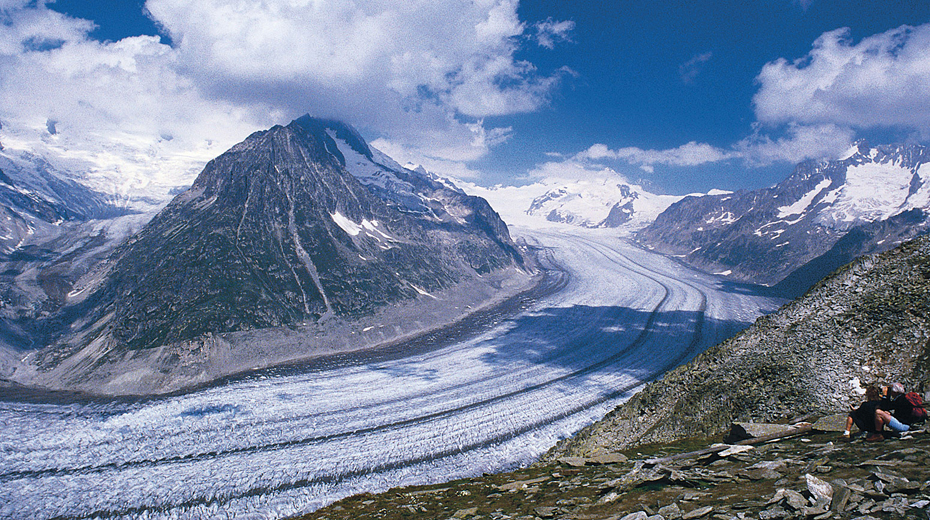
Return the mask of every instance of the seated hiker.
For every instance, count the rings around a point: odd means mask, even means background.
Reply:
[[[882,403],[880,390],[874,386],[866,387],[865,400],[859,407],[852,410],[847,418],[845,430],[843,434],[843,438],[849,438],[851,428],[854,423],[862,432],[876,432],[876,411]]]
[[[904,386],[900,383],[895,383],[888,387],[884,387],[882,404],[876,412],[875,425],[876,432],[882,432],[886,425],[893,431],[899,433],[908,431],[911,425],[926,420],[926,411],[922,405],[922,401],[919,395],[915,393],[906,393]]]

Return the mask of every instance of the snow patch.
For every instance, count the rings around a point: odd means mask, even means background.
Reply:
[[[850,389],[859,395],[865,395],[866,390],[861,384],[859,377],[853,377],[849,382]]]
[[[778,208],[779,212],[779,218],[784,218],[791,215],[795,215],[803,213],[810,205],[816,196],[821,193],[821,191],[831,184],[831,179],[823,179],[809,192],[796,202],[788,206],[783,206]]]
[[[434,299],[438,299],[438,298],[424,290],[425,289],[420,288],[413,284],[408,282],[408,283],[415,291],[421,295],[427,296]]]
[[[357,236],[361,231],[361,226],[343,215],[337,211],[337,212],[330,214],[331,217],[336,224],[348,234],[351,236]]]

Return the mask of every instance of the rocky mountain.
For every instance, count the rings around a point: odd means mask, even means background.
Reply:
[[[886,250],[927,230],[930,208],[930,148],[916,145],[870,147],[866,142],[860,142],[839,160],[801,163],[786,180],[773,187],[759,190],[685,198],[672,205],[638,235],[644,245],[664,253],[677,256],[693,266],[739,280],[770,285],[778,283],[803,266],[806,270],[781,285],[789,294],[798,295],[834,268],[859,255]],[[854,231],[841,245],[840,240]]]
[[[723,434],[734,421],[777,422],[808,414],[846,413],[850,404],[859,404],[865,385],[901,382],[910,390],[926,392],[930,387],[930,238],[924,235],[887,252],[858,259],[818,284],[802,297],[782,307],[778,312],[759,318],[751,327],[659,378],[601,420],[555,447],[547,456],[548,461],[567,455],[585,456],[600,450],[614,451],[630,446]]]
[[[54,344],[31,357],[34,369],[19,371],[24,381],[69,386],[86,381],[89,373],[104,382],[125,376],[120,364],[146,350],[169,347],[165,359],[180,359],[192,348],[206,351],[227,333],[306,325],[370,316],[390,304],[418,299],[437,300],[436,295],[503,269],[522,269],[523,257],[510,238],[505,224],[484,200],[455,191],[400,166],[367,145],[350,126],[307,116],[253,135],[207,164],[190,189],[178,196],[115,252],[102,268],[74,283],[63,310],[48,321],[58,324],[61,332]],[[218,373],[255,368],[243,360],[217,369]],[[170,372],[170,361],[158,368]]]
[[[560,183],[549,187],[545,193],[534,198],[525,210],[527,215],[542,217],[551,222],[557,222],[592,228],[614,228],[624,225],[642,226],[654,220],[659,214],[680,197],[652,194],[640,186],[630,183],[618,175],[612,177],[587,181],[577,181]]]

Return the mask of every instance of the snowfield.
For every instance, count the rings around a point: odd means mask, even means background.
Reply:
[[[408,355],[351,355],[301,369],[269,370],[189,394],[134,402],[63,404],[0,403],[0,519],[143,518],[279,518],[311,511],[353,493],[382,491],[395,486],[436,482],[510,469],[530,463],[558,441],[599,418],[635,393],[644,383],[749,325],[755,318],[782,303],[640,249],[607,231],[568,228],[514,232],[541,249],[540,259],[548,274],[542,286],[512,311],[493,315],[469,332],[445,341],[438,339]]]

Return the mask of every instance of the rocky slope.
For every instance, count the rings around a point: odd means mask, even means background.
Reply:
[[[685,198],[671,206],[638,235],[642,243],[661,252],[678,256],[688,263],[704,270],[720,273],[738,280],[771,285],[777,283],[802,266],[806,266],[806,275],[785,282],[782,287],[796,296],[837,266],[861,254],[884,251],[927,230],[930,208],[930,149],[917,145],[872,147],[861,141],[840,160],[801,163],[786,180],[773,187],[755,191]],[[841,251],[830,250],[845,236],[854,230],[859,230],[856,244],[847,243]]]
[[[30,358],[36,368],[15,373],[12,379],[98,391],[119,380],[110,390],[144,392],[145,385],[155,384],[153,391],[171,389],[180,382],[153,384],[151,372],[176,370],[194,351],[201,360],[231,346],[223,335],[283,327],[312,326],[334,320],[349,320],[371,316],[388,305],[422,299],[435,301],[464,284],[501,284],[503,270],[511,274],[523,268],[523,257],[510,238],[505,225],[485,201],[449,189],[378,157],[348,125],[306,117],[255,134],[209,163],[188,191],[178,196],[114,254],[102,270],[80,280],[70,292],[67,306],[55,318],[63,332],[55,343]],[[131,362],[149,350],[163,348],[157,367]],[[241,358],[226,370],[254,368]],[[487,289],[470,302],[462,300],[462,308],[487,298]],[[147,375],[128,377],[135,383],[125,381],[129,368]],[[289,360],[295,354],[279,353]]]
[[[70,179],[60,178],[57,171],[41,158],[23,153],[10,155],[0,144],[0,377],[9,375],[10,366],[9,359],[22,357],[20,352],[9,353],[2,350],[9,345],[32,347],[42,344],[46,338],[44,328],[39,322],[60,310],[75,282],[107,256],[124,236],[115,230],[140,216],[111,204],[104,195],[93,191]]]
[[[690,437],[704,437],[723,433],[733,420],[772,422],[812,413],[826,414],[846,411],[849,405],[859,403],[863,385],[902,381],[907,388],[925,392],[930,381],[930,237],[921,237],[883,254],[863,257],[830,276],[800,298],[782,307],[778,312],[758,319],[754,325],[646,386],[639,394],[575,436],[559,444],[546,456],[549,461],[565,455],[582,455],[605,449],[614,450],[645,443],[660,443]]]
[[[838,444],[836,432],[815,434],[759,446],[741,446],[727,452],[660,463],[650,462],[653,457],[673,456],[706,444],[674,444],[601,455],[590,459],[567,458],[506,473],[425,486],[392,489],[384,493],[356,495],[304,516],[300,520],[391,519],[580,520],[714,520],[831,518],[849,520],[872,520],[891,518],[926,518],[930,507],[930,435],[923,433],[875,444],[860,440]]]

